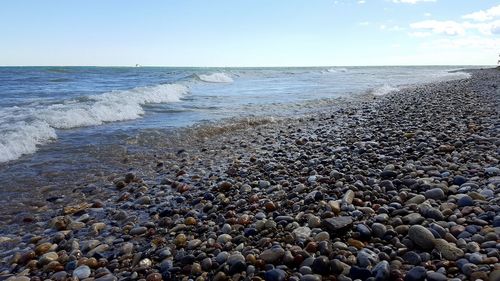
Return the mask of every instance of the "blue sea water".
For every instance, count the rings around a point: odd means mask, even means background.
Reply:
[[[448,72],[458,67],[374,67],[326,68],[216,68],[186,68],[64,67],[1,67],[0,72],[0,162],[6,162],[29,156],[48,143],[68,141],[75,146],[84,145],[88,142],[100,142],[112,137],[115,132],[148,128],[161,129],[186,126],[199,122],[246,116],[283,115],[294,113],[302,102],[313,102],[372,91],[376,94],[383,94],[403,85],[466,77],[463,72]],[[96,135],[103,139],[95,139]]]
[[[326,101],[368,93],[382,95],[407,85],[468,77],[466,73],[455,70],[465,68],[461,66],[430,66],[426,67],[324,67],[302,68],[191,68],[143,67],[0,67],[0,180],[2,184],[0,192],[5,195],[12,191],[13,186],[25,186],[36,187],[47,173],[76,173],[80,170],[101,167],[103,155],[112,155],[111,147],[122,145],[145,130],[167,132],[173,129],[208,122],[216,122],[230,118],[295,116],[317,109]],[[108,154],[100,153],[104,148]],[[2,196],[7,201],[10,196]]]

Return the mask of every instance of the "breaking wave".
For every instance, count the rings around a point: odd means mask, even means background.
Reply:
[[[392,92],[396,92],[400,90],[399,89],[395,87],[386,84],[382,86],[371,90],[371,94],[372,94],[376,96],[381,96],[386,95]]]
[[[348,72],[347,68],[330,68],[325,71],[328,73],[341,73]]]
[[[2,109],[0,113],[0,163],[16,159],[25,154],[34,153],[39,145],[45,144],[57,138],[56,129],[66,129],[97,125],[110,122],[129,120],[140,118],[145,113],[143,105],[148,104],[178,102],[188,94],[188,88],[182,85],[174,84],[163,84],[154,86],[134,88],[129,90],[115,91],[97,95],[93,95],[78,99],[66,100],[56,104],[46,105],[36,104],[27,108],[13,107]]]
[[[199,79],[205,82],[216,83],[231,83],[234,81],[231,76],[225,73],[219,72],[215,72],[217,73],[207,74],[203,74],[197,75]]]

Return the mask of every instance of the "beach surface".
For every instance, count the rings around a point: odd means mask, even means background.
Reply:
[[[71,199],[59,204],[55,198],[50,206],[39,206],[30,213],[4,219],[5,227],[0,242],[2,269],[0,280],[65,280],[69,278],[104,281],[117,280],[351,280],[500,280],[500,188],[499,147],[500,71],[493,69],[471,70],[472,78],[407,87],[384,96],[366,95],[340,101],[323,110],[298,117],[273,119],[261,118],[194,129],[179,129],[177,135],[158,139],[154,150],[127,155],[120,163],[128,172],[117,175],[103,173],[99,181],[73,187]]]

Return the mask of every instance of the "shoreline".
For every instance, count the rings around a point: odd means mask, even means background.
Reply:
[[[223,280],[248,277],[254,280],[320,280],[334,275],[339,280],[375,278],[379,280],[399,279],[409,275],[440,280],[448,278],[487,278],[490,273],[498,278],[500,271],[498,247],[500,226],[498,148],[499,70],[474,70],[472,78],[410,87],[393,94],[348,104],[344,107],[294,120],[220,131],[170,153],[160,148],[161,155],[130,159],[131,173],[114,178],[108,177],[108,184],[81,186],[85,201],[57,211],[64,214],[49,221],[27,222],[18,231],[25,234],[10,241],[4,236],[0,244],[3,270],[0,281],[16,274],[61,280],[71,275],[84,279],[90,276],[101,281],[118,279],[177,280],[190,276],[196,280]]]

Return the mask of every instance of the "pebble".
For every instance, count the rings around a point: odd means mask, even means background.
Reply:
[[[25,276],[13,276],[8,278],[7,277],[6,281],[30,281],[31,279],[29,277]]]
[[[233,253],[235,254],[231,254],[226,260],[226,263],[231,266],[239,262],[245,262],[245,257],[240,253]]]
[[[320,256],[315,259],[314,260],[310,268],[311,268],[313,272],[321,275],[325,275],[329,274],[330,270],[329,260],[328,257],[324,256]]]
[[[423,203],[426,199],[424,195],[419,194],[417,195],[416,195],[412,197],[406,201],[406,204],[419,204]]]
[[[261,253],[259,257],[267,263],[275,263],[279,261],[284,255],[286,251],[279,246],[275,246],[273,247],[265,250]]]
[[[464,263],[460,268],[463,273],[467,276],[469,276],[478,269],[477,265],[470,263]]]
[[[179,234],[175,237],[174,242],[175,245],[180,247],[185,245],[187,243],[187,239],[186,235],[182,234]]]
[[[480,253],[474,252],[476,253],[472,253],[468,258],[468,260],[472,263],[476,264],[480,264],[482,263],[484,259],[482,255]]]
[[[348,190],[344,195],[342,200],[343,200],[344,203],[348,204],[352,204],[353,201],[355,196],[354,191],[350,190]]]
[[[434,244],[435,244],[436,249],[440,252],[445,259],[454,261],[464,256],[464,252],[451,243],[448,243],[446,240],[442,239],[436,239]]]
[[[422,261],[420,255],[413,251],[410,251],[406,253],[402,257],[404,261],[412,265],[420,265]]]
[[[424,195],[425,195],[426,198],[428,198],[436,200],[441,200],[445,198],[445,196],[444,191],[440,188],[432,188],[434,189],[427,190]]]
[[[500,269],[496,269],[492,271],[489,275],[489,279],[492,281],[496,281],[500,280]]]
[[[106,274],[98,278],[94,279],[94,281],[116,281],[119,279],[110,273],[108,274]]]
[[[91,270],[88,266],[84,265],[77,267],[73,272],[73,274],[72,274],[74,278],[79,278],[77,279],[82,280],[89,277],[91,274]]]
[[[152,263],[152,261],[148,258],[144,258],[146,259],[142,259],[139,263],[139,266],[142,267],[148,268],[151,267]]]
[[[308,226],[312,228],[316,228],[321,226],[321,219],[319,217],[312,215],[311,215],[308,220]]]
[[[265,272],[265,280],[268,281],[284,281],[286,278],[286,272],[280,269],[273,269]]]
[[[308,274],[304,274],[306,275],[301,276],[300,281],[321,281],[322,279],[322,277],[318,275]]]
[[[269,181],[264,180],[260,180],[262,181],[259,181],[259,188],[264,189],[268,188],[271,185]]]
[[[226,223],[226,225],[225,223],[221,229],[221,231],[225,234],[230,234],[232,230],[232,229],[231,225],[230,225]]]
[[[424,249],[428,250],[433,248],[435,240],[434,236],[431,231],[430,231],[426,228],[420,225],[414,225],[409,228],[408,235],[411,240],[418,246]]]
[[[427,272],[425,268],[421,266],[418,266],[414,267],[408,271],[404,279],[406,281],[424,281],[427,277]]]
[[[458,207],[474,206],[474,201],[470,196],[464,195],[466,196],[462,196],[457,202]]]
[[[135,201],[136,204],[141,205],[147,205],[151,204],[151,200],[149,196],[143,196],[139,198]]]
[[[328,241],[330,238],[330,236],[328,232],[324,231],[322,231],[315,235],[314,240],[318,242],[323,241]]]
[[[48,252],[53,246],[53,244],[52,243],[44,242],[46,243],[42,243],[35,248],[35,253],[38,255],[42,255]]]
[[[376,264],[378,261],[378,255],[370,249],[365,248],[359,251],[358,252],[357,257],[358,265],[364,268],[366,268]]]
[[[386,232],[387,232],[387,228],[384,224],[378,223],[373,223],[371,226],[372,232],[375,236],[379,238],[383,238]]]
[[[226,262],[226,261],[229,257],[229,253],[224,251],[225,252],[220,252],[215,258],[216,261],[220,264],[222,264]]]
[[[488,167],[484,169],[485,173],[492,176],[496,176],[500,175],[500,168],[496,167]]]
[[[381,281],[389,279],[390,275],[390,266],[388,262],[384,260],[375,265],[372,270],[372,274],[375,278],[376,281]]]
[[[427,275],[427,280],[430,281],[447,281],[448,279],[444,274],[437,272],[428,272]]]
[[[361,280],[365,280],[371,277],[371,272],[369,269],[363,268],[356,266],[352,266],[350,270],[349,275],[353,280],[359,279]]]
[[[162,281],[163,279],[160,273],[152,273],[148,275],[147,274],[146,281]]]
[[[131,235],[141,235],[147,232],[147,228],[145,227],[138,227],[131,229],[129,233]]]
[[[217,242],[221,244],[225,244],[231,241],[232,240],[232,236],[228,234],[222,234],[217,238]]]
[[[329,218],[322,221],[322,225],[332,234],[335,235],[340,233],[338,232],[342,232],[345,231],[352,226],[353,221],[352,217],[346,216],[340,216],[342,217]]]
[[[47,264],[53,261],[56,261],[59,257],[57,253],[55,252],[47,252],[41,256],[39,260],[41,264]]]
[[[307,239],[311,234],[311,229],[308,227],[299,227],[295,229],[294,229],[292,233],[298,241],[302,241]]]
[[[65,271],[60,271],[55,273],[51,276],[51,277],[52,280],[61,281],[67,280],[66,279],[68,275],[69,274]]]

